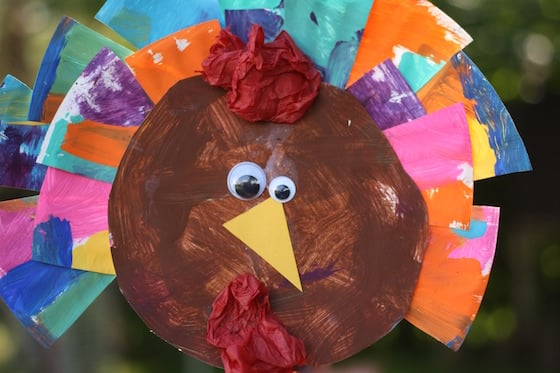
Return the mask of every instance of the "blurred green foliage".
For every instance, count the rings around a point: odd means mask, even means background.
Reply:
[[[560,100],[560,0],[434,0],[433,2],[453,18],[473,36],[474,42],[465,51],[487,76],[508,106],[525,141],[535,169],[533,173],[507,176],[476,183],[475,201],[479,204],[502,206],[501,227],[497,253],[487,292],[478,316],[464,345],[458,353],[452,352],[405,322],[376,344],[348,361],[337,364],[340,369],[360,361],[383,372],[491,372],[498,371],[521,372],[560,372],[558,345],[560,330],[560,214],[556,188],[551,180],[557,169],[559,129],[556,111]],[[151,334],[126,303],[115,282],[108,289],[51,350],[45,351],[33,341],[4,306],[0,306],[0,372],[46,372],[137,373],[160,372],[205,372],[205,367],[187,357]],[[124,42],[109,29],[94,20],[93,16],[102,5],[103,0],[1,0],[0,5],[0,46],[3,56],[0,60],[0,77],[10,72],[31,86],[43,53],[61,15],[70,15],[79,21],[119,41]],[[22,193],[0,188],[0,199],[14,198]]]

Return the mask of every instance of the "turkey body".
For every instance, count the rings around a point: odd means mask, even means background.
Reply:
[[[214,298],[229,282],[242,273],[252,273],[269,287],[272,309],[291,334],[303,340],[307,349],[309,366],[339,361],[367,347],[390,331],[405,315],[416,284],[428,238],[427,213],[421,194],[404,170],[389,143],[359,102],[345,91],[323,84],[312,108],[296,124],[247,123],[227,110],[224,90],[209,86],[200,76],[181,81],[171,88],[148,116],[132,140],[121,163],[112,191],[109,206],[109,222],[113,240],[112,253],[120,289],[136,312],[157,335],[186,353],[213,365],[221,365],[220,351],[206,342],[206,324]],[[268,199],[267,192],[252,200],[236,199],[227,188],[228,171],[241,162],[252,162],[262,167],[268,181],[280,175],[289,177],[298,188],[293,200],[282,204],[303,291],[298,290],[267,262],[224,228],[223,224]]]

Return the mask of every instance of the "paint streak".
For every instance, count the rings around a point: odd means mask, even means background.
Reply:
[[[46,167],[35,162],[47,132],[48,125],[42,123],[26,124],[8,124],[0,121],[0,185],[16,188],[38,191],[41,187],[46,171]]]
[[[420,117],[426,114],[424,108],[399,71],[390,60],[387,60],[367,73],[361,78],[349,87],[348,91],[352,94],[359,100],[381,129],[384,130]]]
[[[448,61],[456,53],[461,50],[472,41],[471,37],[444,13],[427,1],[375,0],[366,25],[361,43],[347,84],[350,85],[360,78],[366,72],[386,59],[395,57],[393,46],[399,45],[416,54],[428,57],[437,64]]]
[[[65,267],[71,267],[72,259],[72,234],[69,221],[51,215],[48,220],[37,225],[34,230],[33,241],[33,259]]]
[[[17,266],[31,259],[32,255],[32,234],[33,227],[37,202],[37,196],[20,199],[0,202],[0,240],[2,243],[0,251],[0,277],[2,277],[8,272]]]
[[[128,49],[98,33],[80,24],[68,17],[63,17],[60,22],[53,36],[45,53],[34,85],[34,89],[30,105],[28,119],[35,121],[48,121],[44,115],[55,111],[52,105],[54,101],[49,102],[49,104],[45,109],[45,102],[49,94],[64,95],[70,88],[87,65],[99,50],[105,47],[109,47],[117,55],[122,58],[126,57],[132,52]]]
[[[49,123],[53,120],[55,116],[58,109],[62,103],[64,99],[64,95],[59,94],[49,93],[46,98],[43,104],[41,115],[41,119]]]
[[[329,278],[335,275],[341,269],[335,267],[335,263],[331,263],[324,267],[320,268],[316,268],[310,271],[305,272],[300,274],[301,281],[304,286],[309,283],[318,282],[325,279]],[[278,286],[283,288],[294,287],[288,280],[284,278],[279,284]]]
[[[487,229],[481,237],[470,239],[464,234],[459,235],[452,229],[440,227],[431,227],[431,240],[423,262],[422,268],[416,289],[406,319],[414,325],[454,350],[459,349],[477,313],[488,282],[488,276],[495,250],[497,237],[497,228],[499,212],[498,208],[474,206],[473,211],[473,217],[477,221],[470,226],[479,233],[479,222],[492,226],[492,229]],[[461,255],[454,254],[461,251]]]
[[[216,19],[223,24],[223,17],[218,0],[189,0],[188,5],[188,11],[186,11],[184,0],[159,0],[156,7],[154,2],[142,0],[107,0],[94,18],[115,31],[139,49],[182,29],[211,20]]]
[[[225,12],[225,17],[226,27],[229,27],[231,32],[242,40],[247,43],[249,32],[253,24],[257,24],[262,25],[266,42],[272,41],[280,32],[284,24],[284,19],[280,10],[276,9],[227,9]]]
[[[168,89],[180,80],[201,73],[201,63],[208,55],[209,49],[215,42],[220,29],[219,21],[213,20],[181,30],[155,42],[127,57],[126,62],[134,72],[137,80],[153,102],[158,102]],[[178,40],[188,40],[188,44],[181,44],[183,48],[178,48]],[[161,58],[158,64],[154,64],[154,57],[157,53]]]
[[[349,61],[348,56],[354,56],[357,52],[359,45],[359,32],[356,33],[356,38],[346,41],[340,41],[335,44],[335,46],[331,52],[327,66],[324,72],[324,80],[333,85],[341,88],[345,86],[351,68],[351,64]]]
[[[261,8],[266,9],[273,9],[282,6],[283,0],[220,0],[219,2],[221,9],[225,11],[229,9],[235,10],[252,9],[257,9]]]
[[[11,75],[7,75],[0,85],[0,120],[7,122],[22,121],[27,120],[27,114],[32,93],[32,90],[26,85]]]
[[[109,237],[109,231],[103,231],[93,235],[85,240],[83,243],[75,245],[72,254],[72,268],[93,271],[100,273],[111,274],[115,275],[115,270],[113,264],[110,250]]]
[[[491,147],[496,155],[495,174],[500,175],[531,170],[531,166],[527,152],[511,117],[497,93],[478,68],[464,53],[458,53],[452,60],[452,64],[459,74],[464,94],[466,98],[474,102],[474,110],[478,121],[486,126]]]
[[[313,11],[312,13],[311,11],[310,16],[311,21],[317,25],[318,25],[318,22],[317,17]]]
[[[345,86],[361,38],[373,0],[348,0],[344,1],[338,0],[330,1],[312,0],[308,1],[284,0],[284,28],[292,37],[300,49],[313,61],[320,71],[324,72],[324,80],[340,88]],[[315,16],[316,22],[309,17],[312,12]],[[341,53],[338,49],[342,48],[347,53]],[[366,70],[371,69],[376,63]]]
[[[408,174],[410,175],[424,195],[429,206],[430,218],[430,224],[447,227],[451,224],[461,227],[468,227],[470,221],[471,207],[473,198],[472,177],[472,151],[467,121],[462,104],[458,104],[389,129],[384,132]],[[453,215],[448,210],[454,211],[456,218],[451,221]]]
[[[68,153],[91,162],[115,168],[118,167],[120,161],[133,135],[136,131],[138,127],[120,127],[87,120],[77,124],[69,123],[67,129],[61,149]]]

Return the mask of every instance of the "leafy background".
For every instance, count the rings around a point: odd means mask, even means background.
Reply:
[[[378,343],[349,360],[322,371],[389,372],[491,372],[498,371],[521,372],[560,372],[559,342],[560,330],[560,201],[557,183],[560,131],[557,111],[560,105],[560,0],[438,0],[434,2],[468,31],[475,41],[465,50],[490,80],[508,107],[527,146],[534,168],[533,172],[505,176],[475,183],[475,201],[479,204],[497,205],[502,208],[501,226],[496,257],[486,297],[465,343],[459,352],[454,353],[405,322]],[[45,350],[30,338],[4,304],[0,304],[0,372],[38,372],[131,373],[158,372],[211,372],[215,371],[188,358],[148,331],[120,294],[115,281],[65,335],[49,350]],[[0,78],[10,73],[31,86],[45,49],[60,17],[67,15],[119,41],[119,37],[94,20],[93,16],[102,5],[103,0],[0,0]],[[12,198],[23,193],[3,188],[0,192],[0,199]]]

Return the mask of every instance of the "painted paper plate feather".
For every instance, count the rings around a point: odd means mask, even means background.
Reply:
[[[472,40],[460,27],[427,0],[374,0],[317,1],[275,0],[166,1],[108,0],[96,16],[139,49],[131,51],[68,18],[63,18],[48,47],[33,90],[8,76],[0,88],[0,158],[6,166],[0,173],[0,184],[40,192],[36,198],[0,202],[0,295],[24,325],[46,347],[54,343],[115,276],[125,298],[150,330],[181,351],[230,372],[285,372],[344,360],[373,344],[405,319],[452,349],[459,349],[476,315],[489,278],[497,240],[499,207],[472,206],[475,181],[531,168],[528,156],[512,121],[498,95],[462,49]],[[131,28],[130,17],[137,17],[139,27]]]

